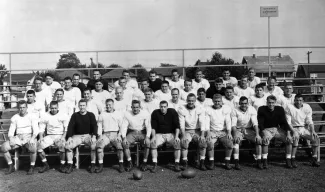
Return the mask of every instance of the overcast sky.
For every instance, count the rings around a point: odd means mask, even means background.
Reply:
[[[279,17],[271,18],[271,46],[325,46],[325,0],[319,0],[199,0],[45,0],[0,0],[0,52],[27,52],[60,51],[109,50],[199,48],[267,46],[267,18],[260,18],[260,6],[279,6]],[[149,67],[156,66],[163,62],[182,65],[182,57],[181,52],[137,52],[135,53],[99,53],[99,61],[106,65],[117,63],[128,68],[137,62]],[[12,55],[12,69],[54,68],[61,54],[52,54],[38,55]],[[279,52],[291,55],[295,63],[307,62],[307,49],[286,49],[284,50],[272,50],[271,54],[276,56]],[[241,50],[239,51],[219,51],[224,55],[240,63],[243,55],[267,55],[267,50]],[[193,65],[197,59],[205,60],[210,58],[214,51],[190,51],[185,53],[185,65]],[[313,51],[311,58],[312,62],[325,62],[325,49],[308,49]],[[90,64],[90,57],[95,58],[96,54],[92,53],[86,54],[77,54],[82,63]],[[9,68],[8,55],[0,55],[0,63],[4,64]]]

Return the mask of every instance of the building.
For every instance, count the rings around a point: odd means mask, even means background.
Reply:
[[[279,78],[290,77],[294,77],[297,70],[297,68],[292,58],[288,55],[283,55],[280,53],[276,56],[271,56],[270,58],[271,64],[271,72]],[[251,56],[244,56],[242,60],[242,64],[245,64],[247,68],[254,68],[257,76],[260,77],[264,78],[269,76],[269,71],[268,56],[257,56],[254,54]]]
[[[162,81],[164,79],[171,79],[171,75],[172,75],[171,73],[173,69],[177,69],[178,72],[180,76],[180,78],[182,78],[183,70],[182,68],[176,68],[176,65],[175,68],[152,68],[152,70],[156,71],[156,72],[160,79],[161,77]],[[172,67],[171,65],[170,67]]]
[[[108,80],[109,83],[113,83],[119,79],[122,75],[123,70],[126,70],[122,68],[118,68],[120,69],[114,69],[102,75],[102,78]],[[131,78],[136,78],[136,75],[133,73],[131,72],[129,73]]]

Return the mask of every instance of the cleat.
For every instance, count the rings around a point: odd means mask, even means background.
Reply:
[[[297,168],[298,166],[296,161],[294,157],[293,159],[292,157],[291,162],[293,168]]]
[[[182,170],[186,170],[188,167],[188,161],[187,160],[183,160],[183,164],[181,168]]]
[[[268,169],[268,164],[267,159],[263,159],[262,161],[263,165],[263,169]]]
[[[73,165],[72,164],[68,164],[66,168],[66,172],[64,173],[70,174],[73,170]]]
[[[293,167],[291,163],[291,159],[286,159],[286,166],[288,169],[292,169]]]
[[[257,159],[257,168],[262,170],[263,169],[263,165],[261,160],[259,159]]]
[[[133,166],[132,162],[130,161],[127,162],[126,171],[129,172],[132,170]]]
[[[5,171],[5,175],[8,175],[16,171],[15,170],[15,169],[13,164],[10,164],[6,172]]]
[[[49,170],[50,168],[48,163],[46,162],[42,163],[44,164],[42,168],[37,172],[42,173],[43,173]]]
[[[35,167],[34,166],[30,166],[29,171],[28,169],[27,175],[33,175],[34,173],[34,169]]]
[[[215,165],[214,164],[214,160],[209,160],[209,164],[205,167],[209,170],[214,170]]]
[[[312,166],[315,167],[320,167],[320,163],[318,162],[316,157],[313,157],[312,160]]]
[[[154,163],[154,165],[152,169],[149,171],[152,173],[156,173],[158,171],[157,164],[158,163]]]
[[[140,165],[140,170],[144,172],[148,170],[147,164],[148,163],[144,162]]]
[[[96,169],[95,164],[91,163],[91,165],[88,169],[89,174],[90,173],[94,173]]]
[[[59,168],[59,171],[62,173],[66,173],[66,168],[65,164],[61,164]]]
[[[225,169],[227,170],[231,170],[232,168],[230,165],[230,160],[225,160]]]
[[[103,170],[103,164],[99,164],[99,166],[96,170],[95,168],[95,173],[101,173]]]
[[[125,171],[124,166],[122,162],[119,163],[119,169],[117,170],[121,173],[123,173]]]
[[[206,171],[207,169],[204,163],[204,160],[200,160],[200,164],[199,169],[202,171]]]
[[[234,169],[237,170],[241,170],[239,163],[239,160],[237,159],[233,160],[235,161],[235,165]]]
[[[180,172],[181,170],[179,164],[180,163],[175,163],[175,172]]]

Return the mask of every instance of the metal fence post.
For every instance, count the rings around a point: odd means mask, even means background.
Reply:
[[[99,64],[98,61],[98,52],[96,52],[96,67],[97,69]]]
[[[12,68],[11,63],[11,54],[9,54],[9,71],[10,69],[9,74],[9,84],[12,85],[12,77],[11,72]]]
[[[183,72],[183,78],[185,81],[186,77],[185,66],[185,51],[183,48],[182,53],[182,58]]]

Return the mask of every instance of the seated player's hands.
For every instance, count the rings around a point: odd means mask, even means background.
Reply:
[[[179,143],[180,142],[180,138],[179,137],[175,137],[175,143]]]
[[[156,136],[152,137],[150,142],[151,144],[155,144],[156,142],[156,137],[154,137]]]
[[[228,140],[232,140],[233,138],[231,134],[232,133],[227,133],[227,138]]]
[[[258,133],[255,138],[255,142],[257,143],[261,143],[262,139]]]
[[[313,140],[314,139],[318,138],[318,136],[316,132],[315,131],[311,131],[313,132],[311,133],[312,135]]]
[[[116,139],[117,141],[117,142],[121,143],[122,141],[121,135],[118,135]]]
[[[201,138],[199,139],[201,144],[207,143],[206,142],[206,140],[204,136],[203,135],[199,137]]]
[[[103,139],[102,135],[98,136],[97,142],[101,142]]]
[[[147,135],[144,141],[144,144],[150,144],[150,139]]]
[[[122,144],[125,146],[129,145],[128,144],[127,140],[124,136],[124,138],[122,138]]]
[[[206,138],[207,142],[210,142],[212,140],[212,136],[210,132],[208,133],[207,134]]]
[[[12,148],[13,147],[15,146],[15,142],[13,137],[10,137],[9,140],[9,144]]]
[[[292,139],[291,134],[287,134],[286,140],[288,143],[292,143]]]
[[[36,145],[36,143],[34,139],[30,139],[28,142],[29,145]]]
[[[97,136],[92,136],[91,141],[90,140],[91,144],[95,144],[97,142],[96,137]]]

